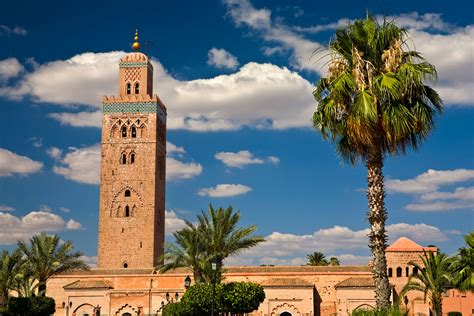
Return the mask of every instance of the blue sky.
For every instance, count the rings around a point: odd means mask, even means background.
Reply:
[[[342,1],[336,2],[290,1],[207,0],[198,2],[156,1],[134,8],[127,1],[100,4],[88,0],[76,3],[23,1],[5,4],[0,16],[0,109],[2,119],[0,145],[0,248],[12,249],[17,239],[25,239],[42,230],[59,234],[62,239],[69,239],[94,262],[97,249],[97,223],[99,199],[98,172],[100,160],[100,96],[116,94],[119,58],[129,51],[134,30],[138,27],[143,49],[145,40],[152,42],[147,49],[155,68],[155,89],[168,108],[167,207],[167,237],[211,203],[215,206],[231,205],[240,210],[243,225],[257,224],[259,233],[268,239],[265,244],[229,260],[228,264],[303,264],[307,253],[320,250],[328,256],[337,255],[344,264],[363,263],[368,261],[365,183],[365,167],[342,164],[332,145],[311,128],[310,117],[316,106],[311,94],[315,82],[326,69],[311,56],[314,50],[326,44],[337,28],[354,19],[365,17],[366,7],[372,14],[392,18],[408,28],[417,50],[438,67],[439,79],[435,86],[445,102],[445,113],[437,120],[437,128],[421,149],[400,157],[388,157],[385,162],[389,237],[391,241],[404,235],[421,244],[435,244],[451,255],[462,245],[462,235],[473,230],[474,186],[474,100],[474,32],[471,1],[419,1],[402,3],[391,1]]]

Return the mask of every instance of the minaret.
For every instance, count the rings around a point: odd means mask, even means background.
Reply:
[[[136,32],[133,47],[135,51],[122,58],[119,64],[118,96],[103,96],[101,173],[100,196],[98,262],[98,267],[106,269],[121,269],[152,268],[163,253],[164,238],[166,135],[166,108],[157,95],[153,95],[153,68],[147,56],[139,52],[138,32]]]

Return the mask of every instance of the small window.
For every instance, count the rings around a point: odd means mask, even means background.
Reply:
[[[127,130],[126,126],[123,126],[121,129],[121,133],[122,137],[127,137]]]
[[[392,269],[393,268],[389,268],[388,271],[388,277],[392,277],[393,274]]]
[[[124,213],[125,217],[130,217],[130,209],[128,205],[125,207],[125,215]]]
[[[140,240],[140,248],[142,248],[142,242]]]
[[[418,269],[419,268],[415,267],[413,269],[413,275],[418,275]]]
[[[128,263],[126,262],[123,263],[123,268],[128,268]]]
[[[131,85],[132,84],[128,83],[126,85],[126,94],[129,94],[127,95],[131,94]]]
[[[135,155],[133,152],[130,156],[130,162],[132,165],[135,161]]]
[[[137,134],[136,128],[137,127],[133,126],[131,128],[131,136],[132,138],[136,138]]]
[[[409,277],[409,267],[406,267],[406,277]]]
[[[396,277],[401,277],[402,275],[402,268],[401,267],[397,267],[396,272]]]
[[[137,83],[139,82],[135,83],[135,88],[134,86],[135,90],[135,94],[139,94],[139,83]]]
[[[126,164],[127,162],[126,154],[122,154],[121,162],[122,164]]]
[[[130,197],[131,195],[131,194],[130,190],[125,190],[124,195],[126,197]]]

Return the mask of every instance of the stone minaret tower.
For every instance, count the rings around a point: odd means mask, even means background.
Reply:
[[[133,52],[122,58],[119,65],[118,96],[103,97],[101,172],[99,224],[98,267],[106,269],[121,269],[152,268],[163,251],[164,237],[166,133],[166,108],[157,95],[153,95],[153,68],[147,56],[139,52]],[[133,48],[139,50],[138,34],[136,33]]]

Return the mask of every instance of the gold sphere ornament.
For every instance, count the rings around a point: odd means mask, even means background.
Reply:
[[[139,37],[138,36],[138,30],[136,30],[134,38],[134,43],[132,44],[132,48],[136,51],[138,51],[140,49],[140,45],[138,41]]]

